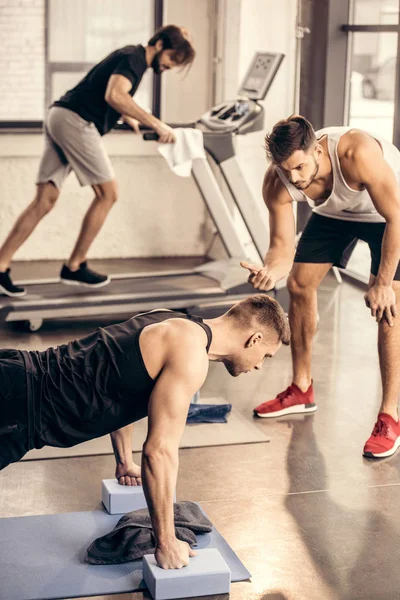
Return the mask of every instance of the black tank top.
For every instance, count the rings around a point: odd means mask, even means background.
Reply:
[[[156,382],[149,375],[142,357],[139,344],[140,333],[146,326],[174,318],[188,319],[197,323],[205,330],[208,340],[206,348],[208,353],[212,337],[211,330],[200,317],[167,310],[156,310],[133,317],[122,323],[99,329],[87,336],[56,348],[50,348],[42,352],[32,351],[22,353],[27,371],[28,401],[30,408],[32,438],[30,446],[40,448],[45,445],[67,447],[107,434],[147,416],[149,399]]]

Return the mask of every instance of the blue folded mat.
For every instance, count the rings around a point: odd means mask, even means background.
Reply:
[[[227,416],[230,412],[232,408],[232,404],[205,404],[191,403],[189,409],[186,424],[207,423],[227,423]]]
[[[0,518],[0,600],[47,600],[132,592],[146,588],[142,576],[142,560],[116,565],[87,565],[83,560],[87,548],[94,539],[107,533],[112,530],[122,515],[113,515],[100,510],[91,512],[69,513],[51,515],[5,518]],[[232,572],[232,582],[247,580],[250,574],[229,545],[214,527],[212,533],[197,535],[198,549],[209,548],[218,548]]]

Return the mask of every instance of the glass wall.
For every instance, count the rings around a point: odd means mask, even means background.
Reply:
[[[396,103],[396,83],[398,66],[399,4],[399,0],[353,0],[349,16],[349,24],[355,27],[349,27],[348,62],[347,78],[348,82],[348,125],[365,130],[376,136],[393,142],[395,137]],[[368,281],[370,269],[370,254],[368,244],[359,241],[348,264],[348,271],[353,273],[359,280]]]
[[[397,33],[370,33],[358,32],[353,34],[350,46],[350,82],[349,115],[348,122],[350,126],[362,129],[383,137],[391,142],[393,138],[395,91],[396,81],[397,47]]]
[[[397,24],[399,13],[399,4],[398,0],[353,0],[349,22],[356,25],[376,25]]]

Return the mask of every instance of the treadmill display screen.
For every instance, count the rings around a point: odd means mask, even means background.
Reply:
[[[273,80],[285,55],[279,53],[261,52],[257,52],[245,76],[238,93],[240,96],[244,96],[254,100],[263,100]]]

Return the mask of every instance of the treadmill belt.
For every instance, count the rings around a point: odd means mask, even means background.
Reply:
[[[214,281],[204,276],[197,274],[119,279],[111,281],[109,285],[97,289],[89,290],[76,286],[69,286],[59,282],[43,284],[26,285],[27,295],[21,298],[0,297],[0,311],[8,322],[33,318],[51,318],[62,316],[94,315],[118,313],[125,309],[130,311],[160,307],[184,308],[189,303],[226,296],[226,292]]]

